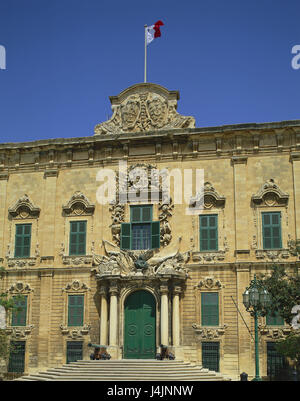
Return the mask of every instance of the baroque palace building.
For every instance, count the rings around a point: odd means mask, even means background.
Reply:
[[[18,311],[7,316],[6,330],[17,350],[10,358],[8,370],[31,373],[79,359],[90,359],[89,342],[105,345],[113,359],[154,358],[161,344],[169,346],[177,359],[195,362],[238,379],[241,372],[254,376],[254,322],[242,303],[242,296],[255,274],[268,273],[273,264],[283,265],[288,272],[296,272],[300,265],[295,246],[300,239],[300,120],[268,123],[256,123],[196,128],[194,118],[182,116],[176,111],[179,93],[151,83],[133,85],[110,99],[113,112],[111,119],[96,126],[94,134],[86,137],[0,144],[0,263],[6,269],[0,287],[12,297],[22,295]],[[279,318],[267,316],[259,319],[259,343],[261,375],[265,377],[274,366],[274,342],[288,334],[292,329]],[[188,169],[197,179],[196,170],[204,171],[204,190],[179,203],[176,198]],[[116,185],[115,202],[100,202],[101,188],[115,181]],[[170,202],[164,196],[163,173],[170,173]],[[109,171],[112,175],[104,181],[102,174]]]

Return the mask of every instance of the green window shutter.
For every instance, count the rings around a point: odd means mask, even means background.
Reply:
[[[131,206],[130,209],[130,219],[131,223],[147,223],[152,221],[152,205],[142,205],[138,206]]]
[[[200,251],[214,251],[218,250],[218,215],[200,215]]]
[[[69,255],[85,255],[86,253],[86,221],[74,221],[70,222],[70,238],[69,251]]]
[[[30,257],[31,234],[31,224],[17,224],[16,226],[15,241],[15,257]]]
[[[277,326],[284,325],[284,319],[280,316],[278,312],[276,311],[273,315],[271,314],[267,314],[266,317],[266,325],[273,326]]]
[[[201,296],[201,325],[204,326],[218,326],[219,324],[219,294],[217,293],[212,292],[208,292],[206,293],[202,293]]]
[[[152,249],[159,248],[160,246],[160,222],[158,221],[156,221],[151,223],[151,247]]]
[[[84,295],[69,295],[68,298],[68,326],[83,326],[84,305]]]
[[[131,224],[129,223],[121,223],[121,233],[120,248],[123,249],[127,249],[127,250],[131,249]]]
[[[282,248],[281,229],[281,212],[262,212],[262,221],[263,243],[263,249],[278,249]]]
[[[26,326],[27,308],[27,296],[17,297],[19,296],[15,296],[13,297],[14,303],[14,308],[12,312],[12,320],[11,325],[14,326]]]

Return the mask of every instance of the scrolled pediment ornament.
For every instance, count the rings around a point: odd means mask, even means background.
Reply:
[[[122,92],[117,96],[110,97],[113,114],[111,118],[107,121],[97,125],[94,130],[95,135],[108,134],[115,134],[135,132],[145,132],[149,131],[173,128],[195,128],[195,118],[183,116],[176,112],[177,106],[177,101],[179,98],[179,93],[175,91],[169,91],[165,88],[159,85],[148,83],[141,84],[133,85]]]
[[[221,208],[225,206],[225,198],[224,196],[220,196],[219,194],[215,189],[210,182],[205,182],[204,185],[203,191],[200,192],[196,194],[196,196],[191,198],[190,200],[189,207],[194,209],[201,208],[207,209],[216,208]]]
[[[79,281],[79,280],[76,279],[66,285],[62,290],[62,291],[75,293],[78,292],[85,292],[90,291],[90,289],[86,284]]]
[[[289,195],[281,190],[279,186],[275,183],[274,179],[271,178],[264,183],[260,189],[256,194],[252,196],[252,202],[254,206],[270,206],[268,207],[277,206],[286,206],[288,202]]]
[[[90,203],[88,199],[82,192],[78,191],[76,191],[72,196],[67,205],[66,205],[62,207],[64,216],[72,216],[91,215],[93,214],[95,209],[95,205]]]
[[[40,213],[40,208],[35,206],[30,199],[27,194],[24,194],[24,196],[20,197],[18,201],[16,202],[14,206],[10,207],[8,210],[9,216],[14,219],[29,219],[38,218]]]

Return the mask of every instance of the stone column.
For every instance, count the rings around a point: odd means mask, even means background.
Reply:
[[[235,254],[238,260],[247,260],[250,252],[249,246],[248,231],[249,197],[247,191],[247,157],[243,156],[232,156],[232,162],[234,173],[234,200],[235,222]]]
[[[296,240],[300,241],[300,151],[298,152],[292,152],[291,155],[291,159],[293,167],[293,175],[294,195],[295,220],[296,234]],[[299,135],[299,143],[300,141],[300,132]]]
[[[168,301],[168,293],[169,291],[167,283],[163,283],[160,287],[161,301],[161,314],[160,318],[161,322],[161,344],[166,345],[168,345],[169,339],[169,323],[168,325],[169,320]]]
[[[107,298],[107,294],[106,287],[101,286],[103,287],[100,287],[99,293],[101,297],[101,301],[100,330],[100,344],[103,345],[107,345],[108,333],[108,311]]]
[[[39,311],[39,321],[38,342],[37,340],[38,348],[37,352],[38,358],[38,368],[48,368],[50,360],[50,343],[51,313],[52,285],[53,271],[51,270],[45,269],[45,271],[40,271],[40,288]]]
[[[4,172],[0,173],[0,211],[1,209],[0,216],[0,241],[1,245],[0,252],[0,258],[4,258],[6,250],[5,248],[4,250],[4,243],[5,245],[4,236],[5,228],[7,221],[6,197],[7,193],[7,184],[9,176],[8,173],[2,173]],[[7,244],[10,241],[6,241]]]
[[[247,312],[243,303],[243,298],[242,296],[247,287],[249,287],[250,283],[250,265],[246,263],[236,265],[237,290],[236,299],[237,306],[240,311],[236,310],[238,329],[237,337],[238,339],[238,374],[245,372],[252,375],[254,371],[254,353],[252,356],[251,349],[251,345],[253,342],[250,334],[245,324],[245,322],[251,331],[251,316],[249,312]]]
[[[109,328],[109,345],[115,347],[117,346],[117,341],[118,319],[118,288],[116,284],[112,284],[109,289],[110,299],[110,307]]]
[[[173,301],[172,320],[172,324],[173,342],[173,346],[176,347],[180,345],[180,309],[179,304],[180,298],[180,294],[182,290],[180,286],[175,286],[173,290]]]
[[[40,223],[41,241],[41,254],[44,256],[55,256],[55,217],[56,195],[56,187],[57,181],[58,171],[54,169],[50,169],[45,171],[44,176],[45,181],[44,194],[43,215],[41,215]]]

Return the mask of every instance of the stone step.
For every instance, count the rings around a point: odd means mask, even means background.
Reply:
[[[210,371],[196,364],[180,361],[137,360],[110,360],[108,361],[79,361],[64,365],[60,367],[48,369],[47,371],[32,374],[15,379],[15,381],[109,381],[202,381],[221,381],[229,379],[218,372]]]

